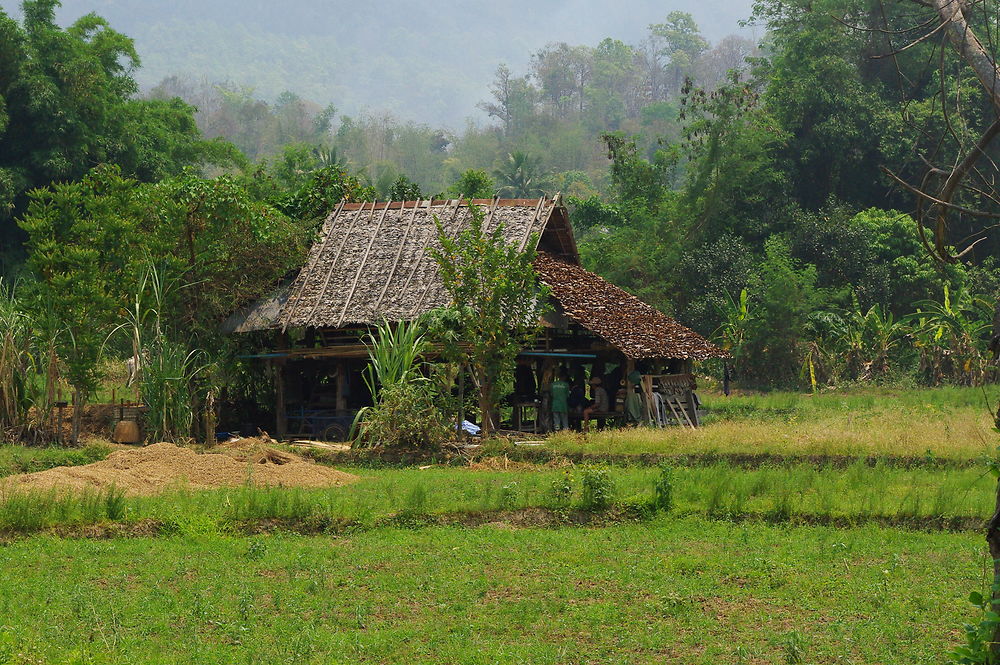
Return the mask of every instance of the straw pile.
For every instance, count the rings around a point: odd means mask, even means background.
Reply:
[[[114,452],[105,460],[87,465],[72,467],[59,467],[39,472],[10,477],[2,483],[7,489],[39,491],[65,491],[102,490],[113,486],[132,496],[155,494],[171,488],[206,489],[240,486],[249,483],[256,486],[281,487],[321,487],[340,486],[357,480],[356,476],[311,462],[295,455],[263,446],[251,441],[243,446],[226,448],[223,454],[203,454],[168,443],[158,443],[142,448]]]

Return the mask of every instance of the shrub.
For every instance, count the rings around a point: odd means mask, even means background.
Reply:
[[[377,404],[358,414],[357,441],[360,445],[417,448],[431,448],[439,446],[450,438],[451,431],[436,403],[434,392],[428,382],[400,382],[381,387]]]
[[[673,506],[673,489],[674,485],[673,470],[671,466],[665,464],[660,467],[660,474],[654,482],[653,492],[652,507],[656,510],[665,512],[669,512]]]
[[[585,510],[595,511],[608,509],[613,503],[615,491],[614,484],[607,470],[601,469],[588,469],[583,473],[581,507]]]

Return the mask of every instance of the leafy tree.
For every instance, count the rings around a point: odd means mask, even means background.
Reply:
[[[497,189],[495,182],[485,170],[470,169],[462,173],[460,177],[449,189],[449,194],[461,199],[492,199],[496,195]]]
[[[777,386],[794,384],[801,351],[800,345],[806,337],[807,316],[820,304],[820,294],[815,290],[816,272],[812,266],[801,266],[791,258],[789,247],[782,239],[775,237],[765,243],[765,261],[760,265],[761,281],[758,303],[746,334],[742,364],[736,367],[742,378],[757,385]]]
[[[123,178],[116,168],[97,169],[77,183],[67,183],[32,192],[29,207],[20,224],[28,236],[29,266],[37,278],[33,284],[34,306],[39,315],[50,315],[56,318],[64,332],[56,337],[56,350],[66,366],[68,380],[73,389],[73,417],[72,440],[75,444],[79,438],[81,410],[99,382],[98,360],[105,340],[118,317],[125,295],[135,282],[132,263],[136,255],[125,239],[138,237],[137,212],[143,203],[133,181]]]
[[[800,211],[794,215],[790,234],[790,244],[793,256],[798,260],[816,266],[819,287],[836,291],[836,297],[842,307],[849,307],[851,298],[856,298],[863,309],[878,304],[898,316],[909,314],[917,301],[935,298],[946,284],[959,289],[968,281],[967,271],[963,265],[939,265],[924,251],[917,234],[915,221],[908,215],[895,211],[872,209],[854,213],[844,205],[833,205],[814,213]]]
[[[502,64],[497,68],[493,85],[491,87],[491,94],[493,101],[480,103],[479,107],[489,115],[501,121],[504,134],[508,136],[517,136],[525,130],[536,103],[537,92],[524,77],[515,77],[506,65]]]
[[[117,163],[124,174],[149,181],[180,172],[184,166],[206,163],[232,163],[238,155],[221,143],[203,141],[192,119],[193,109],[177,100],[135,100],[136,86],[131,74],[140,62],[131,39],[111,29],[106,21],[90,13],[63,30],[54,20],[58,0],[24,0],[22,25],[0,10],[0,245],[7,251],[16,250],[24,238],[12,221],[25,208],[28,190],[54,182],[80,179],[94,164]]]
[[[697,24],[689,13],[678,11],[669,12],[664,23],[649,25],[649,31],[656,44],[658,53],[668,58],[671,82],[674,90],[679,90],[685,77],[690,75],[697,60],[708,48],[708,43],[701,35]]]
[[[180,277],[190,286],[177,290],[178,301],[172,319],[188,330],[210,338],[223,317],[251,299],[261,296],[281,277],[300,263],[306,250],[310,218],[291,219],[274,207],[253,197],[236,177],[226,175],[206,180],[190,172],[147,188],[152,202],[151,212],[141,217],[145,235],[139,245],[169,269],[161,278],[166,282]]]
[[[501,387],[512,375],[514,361],[520,350],[533,339],[540,329],[540,319],[547,307],[547,290],[539,282],[533,267],[534,250],[524,252],[504,240],[502,224],[484,233],[483,226],[484,211],[471,205],[472,218],[469,228],[454,238],[447,236],[438,220],[438,239],[442,247],[431,251],[457,317],[463,340],[468,346],[467,363],[476,377],[479,388],[479,404],[484,436],[489,436],[493,426],[492,417],[499,399]]]
[[[393,184],[388,193],[389,200],[394,201],[414,201],[423,198],[423,194],[419,186],[404,175],[400,175]]]
[[[351,174],[342,166],[327,166],[319,169],[311,173],[306,180],[296,191],[277,196],[275,203],[276,208],[292,219],[308,222],[317,222],[328,215],[342,199],[349,202],[374,200],[375,196],[374,188],[361,182],[359,178]]]

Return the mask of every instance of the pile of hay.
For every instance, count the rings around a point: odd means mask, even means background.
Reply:
[[[339,486],[355,481],[357,476],[317,464],[295,455],[264,446],[252,439],[242,445],[226,447],[224,454],[208,453],[203,454],[168,443],[158,443],[145,447],[114,452],[106,460],[82,466],[53,468],[45,471],[15,476],[0,481],[0,485],[9,490],[47,491],[52,490],[62,491],[103,490],[113,486],[130,495],[152,495],[168,489],[183,488],[198,490],[240,486],[249,483],[255,486],[280,487],[324,487]]]

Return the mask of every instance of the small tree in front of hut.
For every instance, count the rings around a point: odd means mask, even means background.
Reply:
[[[547,288],[540,283],[533,267],[534,250],[523,251],[505,241],[502,225],[490,230],[484,229],[484,212],[479,208],[470,204],[472,218],[470,227],[455,238],[448,237],[437,220],[440,248],[431,251],[458,319],[465,361],[477,380],[483,436],[488,436],[493,428],[492,417],[499,399],[500,389],[512,372],[515,359],[521,349],[533,340],[540,329],[540,318],[547,309]]]

